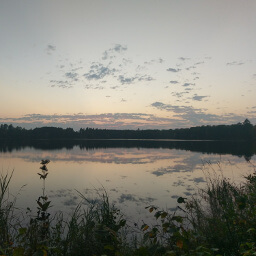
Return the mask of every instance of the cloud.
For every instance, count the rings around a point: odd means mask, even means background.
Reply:
[[[190,58],[182,57],[180,57],[179,60],[183,61],[190,60]]]
[[[78,73],[72,72],[69,72],[65,73],[65,75],[66,77],[75,81],[79,81],[78,80],[77,76],[78,78]]]
[[[182,70],[180,69],[168,68],[167,71],[172,72],[178,72]]]
[[[146,65],[150,65],[156,63],[160,63],[160,64],[164,62],[165,61],[161,58],[157,58],[159,59],[153,59],[149,61],[145,61],[144,64]]]
[[[191,66],[185,69],[188,70],[188,71],[192,69],[193,69],[197,68],[195,66]]]
[[[193,86],[196,84],[194,83],[184,83],[182,86],[184,87]]]
[[[70,63],[71,69],[66,71],[61,79],[57,79],[51,80],[51,86],[54,87],[58,86],[64,88],[72,87],[76,81],[85,82],[84,89],[104,89],[105,87],[109,88],[108,84],[106,84],[109,80],[107,79],[115,80],[123,85],[132,84],[136,82],[149,82],[155,79],[151,76],[139,71],[138,65],[134,66],[132,60],[125,58],[120,58],[112,61],[111,59],[108,63],[104,62],[92,62],[88,69],[83,72],[80,70],[84,68],[80,66],[82,65],[80,60],[77,64]],[[105,51],[103,55],[103,59],[105,60],[117,57],[117,55],[127,50],[127,46],[117,44],[111,48]],[[132,73],[128,75],[123,72],[124,66],[129,64]],[[162,63],[163,59],[159,58],[151,61],[153,62]],[[117,88],[115,84],[112,87],[112,89]],[[97,85],[100,83],[102,86]],[[63,74],[63,70],[61,73]],[[64,66],[61,67],[64,68]]]
[[[180,106],[168,104],[165,104],[161,102],[155,102],[151,104],[151,106],[160,110],[168,111],[173,113],[173,117],[177,118],[177,122],[175,123],[181,122],[182,125],[183,123],[186,127],[188,126],[201,125],[207,123],[207,124],[212,123],[227,122],[227,120],[230,120],[233,124],[233,120],[238,120],[236,119],[240,118],[240,121],[242,117],[234,115],[235,114],[229,114],[221,116],[213,114],[206,113],[205,110],[201,109],[197,109],[191,106]]]
[[[98,63],[92,63],[94,64],[90,66],[90,68],[89,72],[85,73],[84,76],[87,80],[98,80],[103,78],[116,72],[116,69],[110,69],[109,67],[102,65],[104,64]]]
[[[184,94],[188,94],[190,92],[184,91],[186,92],[172,92],[171,95],[175,97],[179,98],[183,97]]]
[[[239,61],[241,62],[234,61],[233,62],[229,62],[225,64],[228,65],[239,65],[237,66],[242,65],[245,63],[243,62]]]
[[[161,58],[159,58],[158,61],[159,63],[163,63],[165,61]]]
[[[143,75],[139,76],[137,75],[138,82],[139,81],[151,81],[155,79],[153,78],[152,77],[147,75]]]
[[[119,203],[124,203],[126,201],[138,202],[138,198],[137,200],[136,197],[134,195],[130,194],[122,194],[119,198],[119,200],[118,198]]]
[[[127,50],[127,46],[123,46],[120,44],[116,44],[113,49],[115,52],[119,52],[119,53]]]
[[[124,58],[123,57],[122,62],[124,65],[131,64],[132,62],[132,60],[130,59]]]
[[[83,88],[87,89],[102,90],[104,89],[104,87],[99,85],[96,85],[88,84],[83,86],[85,87]]]
[[[199,101],[203,101],[201,100],[210,96],[199,96],[195,94],[192,98],[192,100]]]
[[[198,184],[199,183],[204,183],[205,181],[203,177],[197,177],[199,178],[194,178],[193,181]]]
[[[167,174],[177,173],[184,172],[182,173],[187,172],[191,171],[190,170],[187,165],[178,164],[174,166],[170,166],[163,168],[164,167],[159,168],[155,171],[154,171],[151,173],[157,176],[161,176]]]
[[[52,126],[66,128],[71,127],[77,130],[88,127],[94,128],[111,129],[160,129],[181,128],[209,124],[232,124],[240,122],[244,120],[244,115],[239,115],[231,113],[221,116],[208,113],[206,109],[197,109],[190,106],[182,106],[167,104],[160,102],[154,102],[149,106],[167,112],[165,117],[150,114],[140,113],[106,113],[91,115],[81,113],[73,114],[60,114],[44,115],[37,113],[28,114],[17,118],[13,117],[0,117],[0,123],[12,124],[15,126],[20,126],[26,128],[31,128],[47,126]],[[253,124],[256,121],[255,115],[247,112],[247,116]]]
[[[76,67],[78,68],[74,68],[70,71],[74,72],[77,71],[81,69],[83,69],[83,67]]]
[[[48,43],[46,50],[47,54],[50,55],[51,55],[52,52],[56,51],[56,46],[49,44]]]
[[[54,126],[66,128],[68,127],[72,127],[75,129],[79,129],[82,127],[103,128],[110,129],[135,129],[139,128],[144,129],[169,128],[171,123],[172,119],[168,118],[160,117],[150,114],[138,113],[107,113],[95,115],[88,115],[80,113],[78,114],[61,115],[57,114],[52,115],[28,114],[19,118],[0,118],[0,122],[6,123],[10,123],[15,124],[22,127],[32,128],[46,126]]]
[[[131,84],[138,78],[134,77],[124,77],[123,75],[119,75],[119,76],[118,80],[122,83],[120,84]]]
[[[175,84],[180,83],[178,81],[174,80],[170,81],[171,84]]]
[[[58,87],[66,89],[67,88],[72,88],[73,86],[70,81],[64,80],[66,81],[62,80],[50,80],[51,86],[52,87]]]
[[[109,50],[104,51],[102,58],[103,60],[112,59],[116,57],[116,53],[121,53],[127,50],[127,46],[124,46],[120,44],[116,44],[113,48],[107,49]]]
[[[131,84],[135,82],[136,81],[150,81],[155,80],[150,76],[146,75],[142,75],[136,74],[135,76],[129,77],[124,77],[123,75],[119,75],[118,79],[121,84]]]
[[[203,61],[199,62],[198,62],[193,65],[198,65],[206,63]]]
[[[140,203],[145,203],[143,204],[147,203],[147,204],[152,202],[156,200],[156,198],[148,197],[144,198],[140,197],[136,198],[136,196],[132,194],[123,194],[118,198],[118,202],[121,204],[127,202],[125,201],[132,202],[136,202],[137,204]]]

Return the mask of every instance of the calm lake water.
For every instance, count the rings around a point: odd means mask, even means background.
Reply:
[[[19,144],[1,143],[0,148],[0,167],[3,173],[14,171],[13,177],[10,188],[10,193],[17,197],[17,206],[24,209],[29,208],[36,210],[36,200],[42,193],[42,182],[38,175],[41,159],[51,159],[48,166],[49,174],[46,180],[46,193],[52,202],[51,212],[60,210],[68,213],[74,209],[81,199],[77,191],[81,192],[88,199],[97,198],[97,192],[102,193],[103,187],[107,192],[111,201],[117,206],[130,218],[134,221],[148,218],[149,214],[144,208],[149,205],[155,205],[167,209],[175,209],[177,205],[176,201],[179,196],[188,197],[192,195],[200,188],[204,187],[207,175],[223,175],[238,183],[243,180],[242,176],[253,172],[256,165],[256,158],[253,145],[238,143],[217,142],[148,141],[137,141],[99,141],[67,142],[52,142],[46,141],[27,144]]]

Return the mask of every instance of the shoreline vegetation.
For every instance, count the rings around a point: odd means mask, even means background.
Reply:
[[[27,129],[19,127],[15,127],[11,124],[0,124],[0,139],[5,140],[42,140],[46,139],[50,140],[55,139],[74,139],[78,140],[89,139],[134,139],[151,140],[155,139],[184,140],[219,140],[252,141],[256,141],[256,127],[246,118],[244,122],[230,125],[217,125],[209,126],[211,125],[186,128],[163,130],[152,129],[142,130],[139,129],[135,130],[113,130],[109,129],[85,128],[87,129],[82,128],[78,131],[74,131],[73,128],[67,128],[65,129],[57,127],[44,127],[27,130]]]
[[[178,197],[177,202],[177,212],[170,212],[151,205],[145,207],[145,211],[149,211],[155,220],[154,224],[144,223],[142,219],[142,224],[130,223],[122,213],[111,203],[106,192],[101,193],[98,199],[91,201],[78,192],[81,198],[88,207],[84,208],[82,203],[78,205],[72,215],[65,218],[62,212],[51,216],[49,209],[53,207],[45,189],[45,183],[49,172],[48,168],[49,160],[42,160],[40,164],[40,170],[37,174],[42,181],[42,193],[35,202],[37,213],[33,214],[32,210],[28,208],[24,211],[15,208],[15,201],[19,199],[10,197],[9,186],[13,174],[0,174],[0,255],[14,256],[52,255],[60,256],[64,255],[117,256],[171,256],[178,255],[183,256],[187,255],[196,256],[204,255],[215,256],[240,255],[245,256],[256,255],[256,171],[252,174],[244,177],[244,182],[237,185],[224,177],[208,174],[206,187],[198,191],[197,195],[190,198]]]

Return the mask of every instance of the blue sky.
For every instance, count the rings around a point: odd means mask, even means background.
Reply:
[[[90,127],[122,129],[142,129],[153,128],[164,129],[186,127],[201,125],[227,124],[241,122],[247,117],[256,124],[256,105],[255,100],[256,84],[256,0],[233,1],[223,0],[207,1],[203,0],[183,1],[153,1],[149,0],[131,1],[64,0],[24,1],[0,1],[0,119],[0,123],[10,123],[28,128],[42,126],[71,127],[75,129]]]

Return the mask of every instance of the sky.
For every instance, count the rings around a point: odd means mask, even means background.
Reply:
[[[87,127],[113,129],[171,129],[205,125],[231,124],[241,122],[247,118],[256,125],[256,0],[128,0],[37,0],[1,0],[0,5],[0,123],[6,123],[27,128],[32,128],[45,126],[70,127],[76,130]]]

